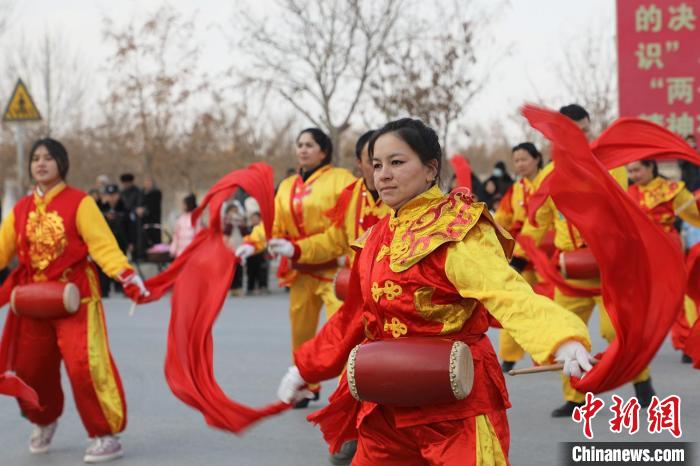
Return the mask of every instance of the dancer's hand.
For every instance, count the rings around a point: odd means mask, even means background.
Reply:
[[[305,398],[312,398],[313,394],[306,388],[307,384],[300,375],[296,366],[291,366],[280,382],[277,393],[278,398],[285,403],[289,404],[293,404]]]
[[[555,354],[555,360],[565,363],[562,371],[565,375],[580,378],[587,372],[591,370],[594,363],[597,362],[581,343],[577,341],[571,340],[560,345]]]
[[[245,263],[246,259],[251,256],[255,253],[255,248],[251,244],[245,243],[236,248],[235,255],[240,259],[242,263]]]
[[[281,238],[272,238],[268,243],[268,248],[274,256],[283,256],[288,258],[292,258],[295,253],[295,249],[294,245],[291,241]]]
[[[139,291],[140,296],[148,297],[150,293],[146,287],[141,277],[133,270],[124,270],[119,274],[118,279],[122,286],[125,288],[129,286],[135,286]]]

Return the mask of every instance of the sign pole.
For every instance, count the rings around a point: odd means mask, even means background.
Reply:
[[[15,130],[17,153],[17,180],[18,188],[23,195],[24,192],[24,173],[25,169],[24,154],[24,137],[25,133],[23,124],[20,123],[15,125],[16,132]]]

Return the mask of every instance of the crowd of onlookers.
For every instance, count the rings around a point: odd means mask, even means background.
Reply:
[[[94,188],[89,191],[103,214],[121,249],[138,265],[144,262],[157,262],[161,264],[177,257],[184,251],[204,225],[201,220],[193,225],[191,216],[197,205],[196,195],[190,193],[184,197],[180,207],[181,211],[171,229],[163,225],[162,216],[162,194],[151,177],[144,177],[142,188],[136,185],[134,174],[124,173],[119,178],[118,184],[111,181],[107,175],[98,175]],[[259,208],[253,198],[246,198],[244,193],[240,193],[227,204],[224,214],[225,234],[227,239],[233,246],[239,244],[242,240],[260,220]],[[249,259],[244,266],[238,265],[231,287],[232,295],[242,295],[245,276],[247,294],[268,293],[267,276],[269,272],[268,260],[264,252]],[[113,289],[121,291],[119,284],[101,273],[102,296],[107,297]]]
[[[183,252],[203,225],[201,221],[193,226],[190,215],[198,205],[195,194],[188,194],[182,199],[181,210],[171,229],[162,224],[162,193],[151,177],[146,176],[140,188],[135,182],[135,176],[129,172],[120,175],[118,182],[114,182],[106,175],[98,175],[94,187],[88,192],[96,201],[120,247],[136,264],[158,260],[162,263],[175,258]],[[228,202],[223,213],[226,239],[234,250],[261,220],[259,207],[254,200],[240,190]],[[244,265],[239,264],[231,286],[231,294],[236,296],[268,293],[269,258],[264,251],[248,259]],[[515,180],[509,173],[504,161],[497,161],[489,177],[483,180],[472,174],[472,189],[477,199],[485,202],[490,210],[495,211],[501,200]],[[700,188],[700,167],[682,160],[679,165],[681,179],[692,193]],[[700,242],[700,230],[680,222],[678,227],[682,230],[686,243],[691,245]],[[102,295],[108,297],[113,288],[120,291],[119,284],[102,273],[101,277]],[[697,143],[692,135],[685,140],[697,150]],[[4,270],[0,272],[0,283],[8,271]],[[295,173],[292,168],[288,175]]]

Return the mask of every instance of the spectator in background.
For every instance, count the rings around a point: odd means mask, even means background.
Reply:
[[[192,241],[197,232],[202,228],[201,223],[197,223],[196,227],[192,225],[192,219],[191,215],[197,206],[197,201],[195,195],[191,193],[184,198],[182,202],[182,213],[178,218],[176,222],[170,247],[170,253],[173,258],[178,257],[187,247]]]
[[[102,196],[104,201],[100,206],[102,212],[112,233],[117,241],[118,245],[122,252],[126,253],[128,246],[128,215],[121,199],[118,186],[114,184],[105,185],[104,191]],[[122,288],[120,284],[106,275],[100,269],[100,281],[103,298],[109,297],[113,284],[116,291],[122,292]]]
[[[137,217],[136,208],[142,206],[142,191],[134,184],[134,175],[130,173],[125,173],[120,176],[121,192],[120,197],[125,208],[128,214],[128,230],[129,250],[132,254],[132,257],[136,259],[143,257],[143,247],[136,248],[141,241],[141,219]]]
[[[243,243],[243,237],[249,233],[246,226],[242,207],[238,201],[235,200],[226,207],[224,218],[224,234],[228,239],[228,243],[232,250],[234,250]],[[241,296],[243,293],[243,266],[239,260],[236,267],[231,285],[231,296]]]
[[[246,268],[247,282],[246,287],[247,291],[247,295],[265,294],[269,294],[268,285],[269,265],[266,251],[261,252],[253,255],[246,259]],[[259,212],[252,212],[249,217],[248,231],[252,230],[255,226],[261,223],[261,217]]]
[[[486,196],[484,200],[488,204],[489,209],[494,210],[498,207],[500,200],[513,183],[514,181],[507,171],[504,161],[496,161],[492,174],[484,183],[484,188]]]
[[[100,210],[103,210],[104,203],[103,202],[103,195],[100,189],[95,188],[91,188],[88,193],[95,201],[97,205]]]
[[[95,186],[94,186],[98,191],[102,193],[105,189],[107,185],[113,184],[108,176],[104,174],[103,174],[96,176]]]
[[[162,194],[155,184],[154,179],[150,176],[144,177],[143,190],[143,203],[142,207],[137,207],[137,215],[141,217],[143,224],[143,232],[145,243],[145,250],[153,246],[162,242],[161,235],[162,230],[161,221],[161,216]]]

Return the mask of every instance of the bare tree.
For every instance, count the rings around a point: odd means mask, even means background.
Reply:
[[[453,124],[459,121],[472,100],[482,89],[487,82],[489,70],[503,53],[497,52],[489,60],[489,66],[484,66],[486,59],[478,57],[479,39],[484,37],[485,27],[490,21],[490,15],[486,12],[478,12],[473,9],[473,3],[461,1],[439,2],[433,5],[434,18],[424,18],[420,27],[413,27],[413,34],[406,34],[404,40],[398,41],[395,50],[382,50],[380,67],[370,80],[370,94],[373,102],[387,120],[406,115],[419,118],[437,130],[444,145],[448,145],[448,137]],[[421,23],[418,19],[411,19],[411,26]]]
[[[272,90],[315,125],[328,130],[336,148],[341,144],[340,135],[350,127],[351,121],[366,93],[369,79],[379,63],[382,50],[393,45],[388,41],[408,0],[277,0],[274,17],[263,21],[252,17],[244,8],[236,16],[236,27],[242,28],[243,39],[236,44],[247,53],[251,63],[251,68],[238,70],[244,81]]]
[[[110,85],[111,92],[105,107],[120,114],[118,118],[125,126],[121,130],[129,134],[136,145],[135,150],[141,154],[145,172],[152,174],[158,162],[167,165],[169,152],[177,134],[185,132],[201,115],[194,106],[195,96],[200,96],[207,88],[205,76],[199,72],[198,63],[200,48],[194,37],[195,27],[194,19],[187,18],[167,5],[163,5],[144,19],[132,19],[130,23],[121,29],[110,20],[105,18],[104,36],[115,48],[109,61]]]
[[[587,29],[587,33],[574,39],[574,43],[567,42],[563,60],[556,68],[563,87],[567,94],[563,100],[564,104],[576,102],[584,106],[590,112],[594,134],[597,134],[609,125],[617,116],[617,89],[616,72],[615,39],[612,32],[594,29]]]
[[[36,36],[36,42],[29,42],[25,36],[4,54],[7,81],[6,86],[13,86],[19,76],[29,88],[42,116],[40,131],[42,135],[51,135],[55,133],[65,134],[82,126],[82,120],[85,110],[86,97],[90,88],[87,66],[82,57],[63,35],[46,29],[42,36]]]

